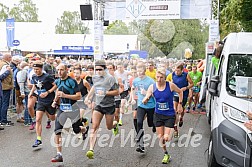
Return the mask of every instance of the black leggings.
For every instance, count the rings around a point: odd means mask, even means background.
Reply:
[[[154,112],[155,108],[147,109],[145,109],[141,107],[137,107],[137,139],[139,144],[143,146],[143,137],[144,133],[143,128],[143,123],[146,113],[147,115],[147,121],[148,127],[152,127],[154,126],[153,119]]]
[[[55,122],[55,129],[54,131],[56,135],[60,135],[64,125],[68,118],[70,119],[72,124],[73,130],[75,133],[79,133],[80,131],[80,127],[78,127],[82,125],[82,122],[80,120],[80,113],[79,111],[71,112],[64,112],[60,110],[59,110],[57,114],[57,116]]]

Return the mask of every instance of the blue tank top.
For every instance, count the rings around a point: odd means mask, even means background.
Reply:
[[[155,112],[162,115],[169,116],[175,116],[175,111],[173,105],[173,92],[171,92],[170,87],[170,86],[169,82],[166,82],[166,86],[164,90],[163,91],[159,91],[156,86],[156,84],[153,85],[153,90],[154,90],[153,94],[156,101]]]
[[[179,88],[182,88],[188,86],[187,76],[189,74],[185,72],[181,72],[183,73],[179,76],[174,73],[176,72],[173,72],[172,75],[172,80],[175,85]],[[190,90],[185,90],[183,93],[183,97],[184,99],[188,97],[189,91]],[[177,92],[176,94],[175,92],[174,96],[178,96]]]

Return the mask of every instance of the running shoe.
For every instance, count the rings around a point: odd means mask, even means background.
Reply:
[[[139,145],[138,146],[136,149],[137,152],[144,153],[145,151],[144,147]]]
[[[164,164],[166,164],[170,161],[171,157],[169,154],[165,154],[163,159],[162,162]]]
[[[16,120],[18,121],[16,122],[20,123],[24,123],[24,119],[20,118]]]
[[[197,109],[203,108],[202,107],[202,105],[200,104],[198,104]]]
[[[58,154],[50,160],[52,161],[50,162],[63,162],[63,159],[62,155]]]
[[[155,133],[156,131],[156,127],[154,125],[152,128],[152,132]]]
[[[88,126],[89,125],[88,118],[85,117],[85,119],[84,117],[82,121],[84,126]]]
[[[179,122],[179,127],[182,127],[183,125],[183,118],[181,116]]]
[[[174,138],[178,138],[179,136],[178,130],[175,130],[174,133]]]
[[[24,122],[24,126],[30,126],[31,124],[32,123],[26,122]]]
[[[120,118],[118,125],[121,126],[122,126],[122,120]]]
[[[83,134],[82,132],[82,137],[84,141],[87,137],[88,135],[89,125],[88,127],[87,125],[86,130]]]
[[[51,127],[51,121],[47,121],[46,129],[50,129]]]
[[[192,111],[193,109],[193,111],[194,113],[196,108],[194,107],[193,107]]]
[[[186,112],[187,113],[191,112],[190,111],[190,107],[187,107]]]
[[[7,126],[5,127],[14,126],[14,123],[13,123],[9,121],[5,122],[1,122],[1,126]]]
[[[35,128],[36,122],[32,122],[29,128],[29,130],[34,130]]]
[[[116,127],[112,129],[112,131],[115,137],[119,132],[119,128],[117,123],[116,126]]]
[[[0,127],[0,130],[4,130],[4,127]]]
[[[89,150],[86,154],[86,156],[90,159],[94,159],[94,156],[93,158],[94,154],[93,150]]]
[[[34,148],[38,147],[42,145],[42,141],[37,139],[36,139],[34,144],[31,146]]]

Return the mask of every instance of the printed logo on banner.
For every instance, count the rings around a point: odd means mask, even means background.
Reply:
[[[136,19],[146,8],[142,3],[141,1],[137,0],[133,0],[129,5],[127,8],[127,9]]]

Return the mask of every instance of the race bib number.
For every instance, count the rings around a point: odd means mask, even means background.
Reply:
[[[60,106],[60,110],[64,112],[72,112],[73,110],[72,109],[72,105],[71,104],[67,104],[61,103]]]
[[[174,92],[174,96],[179,97],[179,94],[176,92]]]
[[[199,87],[197,86],[193,86],[192,90],[196,92],[197,91],[199,91]]]
[[[101,87],[97,87],[96,86],[95,91],[96,96],[105,96],[106,93],[105,88]]]
[[[169,106],[168,102],[162,103],[157,102],[158,111],[159,110],[169,110]]]
[[[47,91],[44,89],[40,89],[42,90],[37,90],[39,96],[42,92],[43,93]]]

